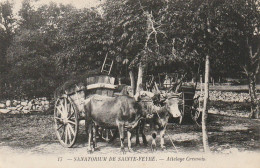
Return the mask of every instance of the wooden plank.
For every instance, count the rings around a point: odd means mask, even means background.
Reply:
[[[96,77],[88,77],[87,80],[87,85],[96,83],[95,78]]]
[[[102,89],[102,95],[108,96],[108,91],[104,89]]]
[[[94,83],[96,84],[91,84],[86,86],[86,88],[87,90],[92,89],[103,88],[112,89],[116,89],[117,87],[117,85],[108,84],[102,83]]]
[[[96,92],[96,94],[101,95],[102,95],[102,90],[101,89],[97,89]]]
[[[108,96],[112,97],[114,92],[113,90],[107,90],[108,94]]]
[[[109,84],[113,84],[113,86],[115,82],[115,78],[114,77],[110,77],[109,80]]]
[[[106,83],[105,80],[105,76],[98,76],[96,83]]]
[[[91,84],[100,83],[114,84],[115,80],[115,78],[110,76],[100,75],[102,76],[98,76],[88,77],[86,80],[87,85]]]

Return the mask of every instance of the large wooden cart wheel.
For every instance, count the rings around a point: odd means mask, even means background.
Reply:
[[[55,103],[54,113],[55,129],[57,137],[62,146],[70,148],[71,147],[74,145],[77,137],[78,130],[79,124],[78,117],[78,113],[74,103],[72,101],[69,96],[64,96],[62,97],[57,99]]]
[[[107,142],[111,142],[116,138],[118,130],[117,129],[113,129],[101,127],[98,127],[98,134],[100,139]]]

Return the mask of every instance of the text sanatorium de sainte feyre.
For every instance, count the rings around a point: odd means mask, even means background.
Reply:
[[[136,156],[138,157],[132,156],[113,156],[109,157],[103,156],[105,157],[74,157],[72,158],[58,157],[58,161],[60,162],[65,161],[84,162],[99,162],[116,161],[120,161],[118,162],[126,161],[139,162],[146,161],[150,162],[155,161],[170,161],[177,162],[194,161],[206,161],[206,158],[202,156],[198,157],[192,157],[188,156],[184,157],[176,157],[178,156],[171,157],[167,157],[161,158],[153,156],[146,157],[142,156]]]

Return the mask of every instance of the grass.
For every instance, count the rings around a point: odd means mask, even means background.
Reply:
[[[53,142],[56,138],[53,129],[53,122],[52,115],[41,114],[39,113],[37,114],[1,114],[0,117],[0,132],[1,138],[0,136],[0,141],[3,142],[3,141],[7,143],[7,145],[14,146],[25,147],[25,148],[33,146],[42,144],[43,143]]]

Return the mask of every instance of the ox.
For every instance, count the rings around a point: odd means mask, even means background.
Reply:
[[[91,143],[92,133],[93,131],[93,147],[96,148],[96,126],[102,126],[108,128],[118,128],[120,137],[121,145],[121,151],[125,153],[124,146],[124,129],[127,128],[128,149],[131,151],[131,131],[136,128],[140,120],[144,118],[142,114],[142,110],[140,105],[132,97],[125,95],[121,95],[113,97],[109,97],[97,95],[93,95],[85,101],[87,101],[84,106],[85,110],[86,118],[86,127],[88,131],[88,151],[91,152],[93,148],[91,147]]]
[[[149,92],[144,91],[139,94],[139,98],[140,98],[139,102],[144,110],[146,115],[146,122],[150,124],[150,127],[154,129],[156,128],[159,130],[160,134],[160,144],[162,149],[165,149],[164,138],[167,124],[170,117],[174,117],[175,118],[179,117],[181,122],[183,115],[180,111],[178,107],[179,105],[179,94],[173,93],[167,93],[163,95],[157,94],[159,95],[155,95],[150,92]],[[137,143],[139,143],[139,133],[141,133],[143,138],[143,141],[146,142],[145,136],[143,131],[143,127],[144,123],[142,122],[136,134]],[[156,146],[156,142],[155,140],[156,136],[156,132],[152,132],[152,150],[154,150]]]

